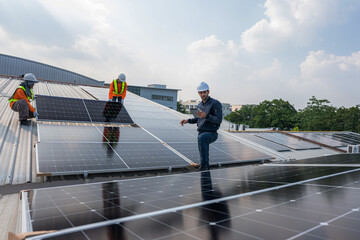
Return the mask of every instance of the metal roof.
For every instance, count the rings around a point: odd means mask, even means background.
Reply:
[[[0,185],[11,184],[18,184],[28,182],[33,182],[38,181],[33,169],[35,168],[34,158],[35,160],[34,144],[37,140],[37,125],[34,120],[29,127],[21,127],[19,123],[18,114],[10,109],[8,99],[17,88],[21,81],[0,77],[0,127],[0,157],[1,161],[0,168]],[[40,82],[34,86],[35,95],[38,94],[56,96],[60,96],[82,98],[93,99],[93,97],[88,94],[78,86],[63,84],[57,84],[45,82]]]

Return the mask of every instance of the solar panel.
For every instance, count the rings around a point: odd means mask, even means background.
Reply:
[[[210,165],[217,165],[220,163],[224,164],[252,160],[262,160],[271,159],[272,157],[268,155],[262,153],[252,148],[248,147],[244,145],[239,142],[216,142],[210,145],[209,156]],[[189,143],[184,143],[170,142],[167,144],[176,150],[192,161],[196,163],[200,164],[200,159],[197,142]]]
[[[275,143],[262,138],[256,136],[250,133],[233,133],[231,134],[235,134],[248,140],[259,144],[274,150],[280,152],[290,151],[290,149],[286,147]]]
[[[126,110],[121,103],[117,102],[107,102],[103,101],[93,100],[84,99],[84,103],[89,114],[90,118],[92,122],[105,122],[128,123],[133,123],[133,122]]]
[[[37,150],[37,161],[38,167],[37,169],[39,174],[45,174],[60,175],[82,173],[86,171],[93,172],[103,172],[122,169],[127,169],[129,168],[119,156],[114,151],[112,147],[109,143],[77,143],[55,142],[40,142],[36,144]]]
[[[324,133],[306,132],[291,132],[291,134],[311,140],[334,147],[341,147],[346,146],[346,144],[340,141],[336,140],[326,137]]]
[[[360,143],[360,141],[356,138],[347,134],[348,133],[333,133],[331,134],[333,138],[338,139],[348,144],[355,145]]]
[[[108,142],[157,142],[159,141],[141,128],[135,127],[128,127],[106,126],[87,126],[69,125],[47,124],[38,124],[39,138],[40,142],[93,142],[95,143]]]
[[[31,222],[25,223],[32,227],[25,231],[55,230],[66,229],[61,232],[29,238],[33,239],[48,239],[44,236],[57,236],[68,239],[111,239],[115,237],[137,239],[159,238],[164,239],[205,239],[216,236],[220,239],[227,238],[262,238],[283,239],[299,237],[327,237],[320,229],[324,228],[333,232],[356,239],[358,233],[357,214],[359,210],[358,199],[360,195],[359,187],[360,169],[343,167],[308,167],[282,166],[257,166],[226,169],[204,172],[99,183],[52,188],[38,189],[23,193],[23,199],[29,204],[22,211]]]
[[[73,121],[82,121],[86,122],[90,120],[88,113],[85,107],[82,99],[78,99],[61,97],[46,96],[40,95],[36,95],[36,107],[39,114],[38,120],[50,120]]]
[[[36,101],[36,105],[39,115],[37,119],[40,120],[65,121],[90,122],[98,122],[121,123],[133,123],[131,118],[121,103],[117,102],[110,102],[94,100],[70,98],[37,95]]]
[[[257,133],[254,135],[265,139],[285,146],[295,150],[301,150],[314,149],[318,149],[321,148],[317,145],[303,141],[301,141],[293,137],[288,136],[278,133]]]
[[[360,154],[335,154],[337,155],[332,155],[326,156],[319,158],[314,158],[299,160],[294,161],[284,162],[284,164],[360,164]]]
[[[194,130],[184,130],[176,128],[177,129],[150,129],[149,131],[157,137],[166,142],[197,142],[197,132]]]
[[[44,174],[59,175],[80,174],[84,172],[94,173],[103,172],[123,171],[129,169],[133,170],[145,168],[157,169],[162,168],[185,166],[190,164],[159,142],[145,143],[108,142],[102,143],[85,143],[75,142],[71,143],[63,142],[41,142],[37,143],[37,153],[38,174]]]
[[[155,169],[161,167],[172,167],[181,166],[183,167],[189,164],[183,159],[167,148],[159,142],[155,143],[120,143],[113,147],[115,151],[127,164],[131,169],[150,168]]]
[[[38,132],[39,132],[38,136],[40,142],[72,142],[70,141],[79,142],[103,142],[103,136],[99,130],[94,126],[86,126],[66,125],[44,124],[38,124]]]

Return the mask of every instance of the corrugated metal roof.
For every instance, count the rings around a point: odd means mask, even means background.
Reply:
[[[30,126],[20,126],[18,116],[18,114],[10,109],[8,101],[8,97],[10,97],[22,81],[16,80],[10,80],[6,78],[0,78],[0,141],[0,185],[11,184],[18,184],[28,182],[33,182],[38,181],[34,170],[35,168],[35,155],[34,144],[37,140],[37,125],[34,120]],[[80,98],[93,99],[93,97],[85,92],[78,86],[55,83],[41,82],[35,85],[34,90],[35,94]]]

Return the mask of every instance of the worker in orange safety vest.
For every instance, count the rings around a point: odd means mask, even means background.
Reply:
[[[31,121],[27,119],[32,118],[39,116],[39,115],[36,110],[29,102],[34,100],[33,86],[38,82],[38,81],[35,76],[35,75],[31,73],[28,73],[24,75],[23,80],[24,80],[9,99],[10,107],[13,111],[19,112],[19,120],[21,125],[30,125]]]
[[[118,77],[118,78],[113,80],[110,86],[109,94],[109,98],[108,101],[112,101],[116,102],[117,101],[122,103],[123,104],[126,96],[127,88],[126,77],[124,73],[121,73]]]

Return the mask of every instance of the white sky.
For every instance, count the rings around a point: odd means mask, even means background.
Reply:
[[[208,82],[211,89],[211,95],[221,101],[233,104],[246,104],[281,98],[288,101],[297,108],[303,108],[311,96],[329,99],[332,105],[350,107],[360,103],[360,0],[225,0],[221,1],[207,0],[99,0],[0,0],[0,52],[45,63],[70,70],[108,83],[122,71],[127,75],[128,84],[145,86],[151,83],[166,84],[168,88],[182,89],[178,98],[184,100],[197,98],[196,86],[202,81]]]

